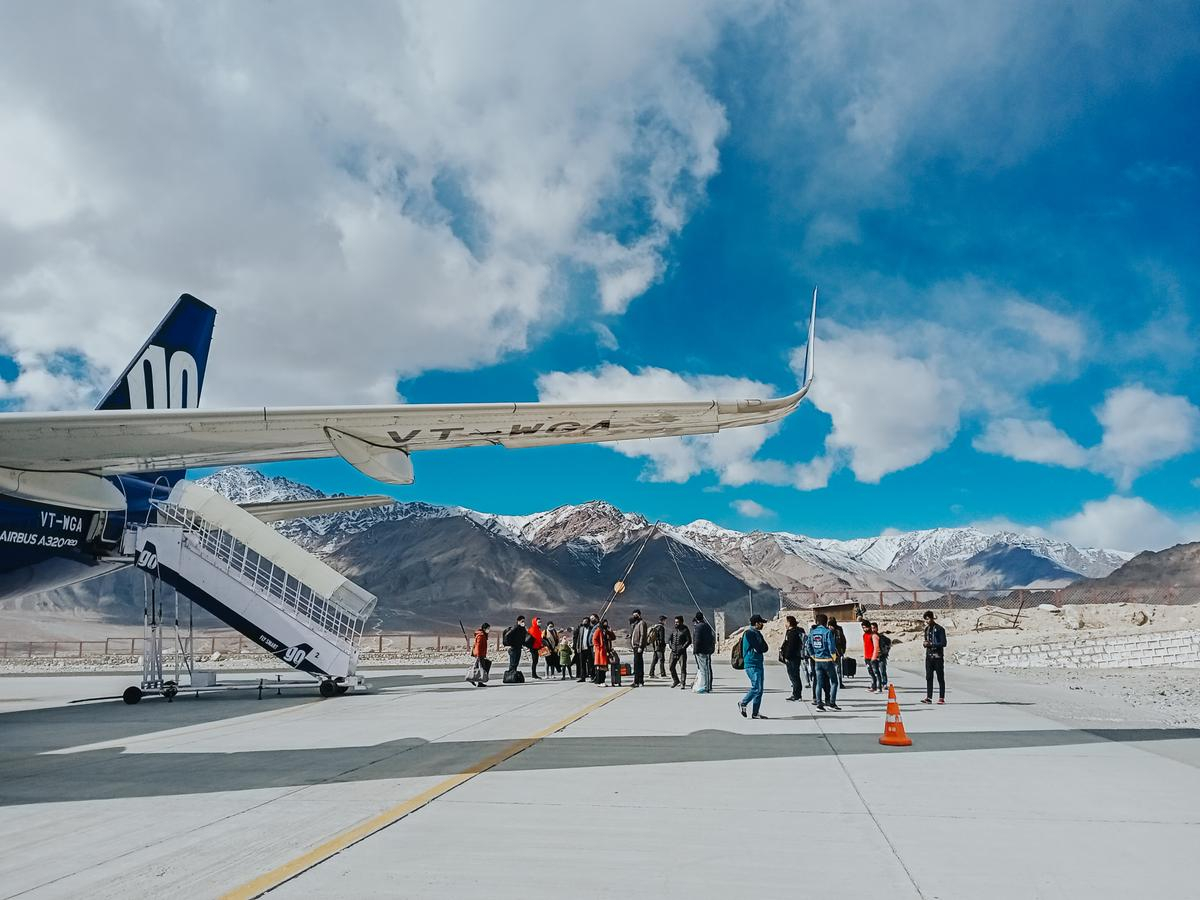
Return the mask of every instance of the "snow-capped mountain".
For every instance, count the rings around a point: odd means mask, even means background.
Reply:
[[[1062,586],[1080,578],[1105,576],[1127,561],[1132,554],[1100,549],[1078,549],[1067,543],[1008,531],[988,532],[970,527],[934,529],[850,540],[814,538],[785,532],[738,532],[700,519],[684,526],[661,525],[660,535],[719,564],[751,586],[773,588],[786,593],[835,590],[908,591],[921,588],[952,589]],[[419,502],[398,502],[395,506],[293,520],[277,526],[290,538],[322,556],[336,555],[352,535],[360,534],[381,523],[463,518],[503,540],[531,550],[564,558],[597,572],[607,558],[647,536],[652,524],[642,515],[624,512],[601,500],[523,516],[496,515],[455,507],[441,507]],[[325,495],[303,484],[235,466],[203,479],[202,483],[238,502],[252,502],[317,499]]]

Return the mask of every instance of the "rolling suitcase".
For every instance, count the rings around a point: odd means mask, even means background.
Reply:
[[[843,673],[845,677],[854,677],[857,670],[857,663],[855,658],[848,656],[844,658],[843,665]]]

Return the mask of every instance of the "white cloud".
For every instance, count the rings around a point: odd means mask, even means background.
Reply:
[[[605,350],[614,351],[619,348],[619,342],[612,330],[606,325],[600,322],[595,322],[592,326],[593,333],[595,334],[597,346]]]
[[[1029,421],[1012,418],[1006,418],[989,422],[984,432],[974,440],[973,446],[980,451],[1009,457],[1017,460],[1059,465],[1071,468],[1084,468],[1088,463],[1088,452],[1071,438],[1048,421],[1037,420]]]
[[[651,4],[363,4],[354,16],[320,5],[288,8],[240,4],[79,6],[68,17],[38,5],[7,8],[0,34],[0,141],[7,155],[0,181],[0,340],[13,351],[23,375],[4,389],[9,399],[31,405],[77,404],[119,370],[174,297],[188,289],[219,308],[207,403],[389,400],[397,376],[484,364],[526,346],[532,330],[561,319],[572,271],[595,275],[597,307],[617,313],[662,274],[666,243],[683,227],[717,167],[726,117],[693,68],[713,49],[732,7],[677,1]],[[51,373],[65,351],[85,359],[77,377]],[[632,229],[624,210],[632,203],[645,211]]]
[[[1129,551],[1158,550],[1180,543],[1200,540],[1200,518],[1181,519],[1169,516],[1141,498],[1115,495],[1103,500],[1090,501],[1076,514],[1049,524],[1047,531],[1079,547],[1099,547]]]
[[[1161,394],[1135,384],[1110,390],[1094,412],[1103,430],[1101,442],[1092,448],[1083,447],[1048,421],[1007,418],[992,421],[974,443],[975,449],[1019,460],[1058,465],[1070,468],[1088,468],[1111,476],[1121,489],[1128,489],[1141,473],[1156,464],[1190,452],[1200,441],[1200,409],[1183,396]]]
[[[740,499],[732,502],[731,506],[738,514],[748,518],[759,518],[770,517],[775,515],[774,511],[766,507],[751,499]]]
[[[1183,396],[1159,394],[1140,385],[1131,385],[1110,391],[1095,413],[1104,430],[1102,441],[1095,451],[1098,467],[1111,474],[1122,488],[1128,488],[1138,474],[1153,465],[1186,453],[1195,448],[1200,437],[1200,410]]]

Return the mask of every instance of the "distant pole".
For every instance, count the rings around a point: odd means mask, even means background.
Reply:
[[[752,590],[748,590],[748,594],[750,614],[751,618],[752,618],[754,614],[753,605],[753,594]]]

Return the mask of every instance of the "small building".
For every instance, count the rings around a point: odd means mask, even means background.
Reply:
[[[819,605],[811,607],[814,618],[819,613],[835,618],[839,624],[857,622],[861,606],[855,602],[844,602],[828,605]]]

